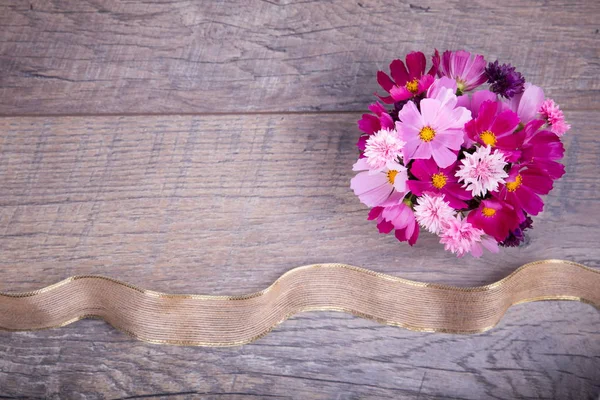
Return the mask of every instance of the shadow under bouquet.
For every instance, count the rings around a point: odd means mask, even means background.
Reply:
[[[552,99],[546,99],[541,88],[526,82],[523,76],[509,64],[487,63],[483,56],[463,51],[447,51],[440,55],[436,49],[432,59],[432,67],[426,72],[426,56],[419,51],[406,55],[406,63],[395,59],[390,65],[390,76],[380,70],[377,75],[378,84],[389,94],[378,98],[387,106],[377,102],[368,107],[373,114],[364,114],[357,124],[362,133],[357,144],[361,154],[352,169],[357,172],[351,181],[351,187],[362,203],[371,208],[367,219],[376,220],[379,231],[386,234],[394,232],[397,239],[415,245],[421,228],[439,236],[444,248],[460,257],[468,253],[476,257],[482,256],[484,248],[497,253],[500,246],[518,246],[524,239],[523,231],[532,227],[532,216],[539,215],[544,205],[541,196],[549,193],[553,187],[553,182],[565,173],[564,166],[558,162],[564,155],[564,147],[560,138],[570,128],[557,104]]]

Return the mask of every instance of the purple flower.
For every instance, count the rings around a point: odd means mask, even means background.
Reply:
[[[525,79],[519,72],[515,71],[515,67],[513,67],[509,64],[502,64],[501,66],[497,60],[493,63],[489,63],[485,71],[491,90],[495,93],[506,98],[511,98],[518,94],[522,93],[524,90]]]
[[[532,218],[530,216],[526,216],[525,221],[521,222],[518,228],[510,232],[506,238],[498,244],[501,246],[506,247],[517,247],[525,240],[524,231],[528,229],[532,228],[533,222]]]

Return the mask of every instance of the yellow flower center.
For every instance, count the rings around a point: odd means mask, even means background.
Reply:
[[[407,82],[405,86],[407,90],[414,94],[415,94],[418,92],[418,88],[419,80],[415,78],[411,81]]]
[[[466,83],[462,80],[459,78],[456,79],[457,85],[457,95],[462,95],[464,92],[466,87]]]
[[[506,182],[506,187],[510,193],[515,191],[521,186],[522,182],[522,177],[520,174],[516,176],[515,181],[511,182]]]
[[[387,172],[387,176],[389,183],[393,185],[395,180],[395,178],[398,173],[398,171],[394,170],[390,170]]]
[[[432,175],[432,184],[435,188],[440,189],[444,187],[446,185],[447,181],[447,177],[442,173],[437,173]]]
[[[496,144],[497,140],[495,134],[491,131],[490,130],[486,130],[480,134],[480,138],[483,142],[485,144],[489,146],[494,147]]]
[[[496,211],[495,209],[487,207],[484,207],[482,210],[482,214],[486,217],[491,217],[495,215]]]
[[[425,142],[429,142],[434,139],[434,138],[436,134],[434,130],[430,127],[426,126],[421,129],[421,130],[419,134],[420,138]]]

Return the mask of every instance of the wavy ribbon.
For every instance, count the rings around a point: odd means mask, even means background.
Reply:
[[[329,310],[346,312],[384,324],[398,326],[417,331],[456,333],[479,333],[493,328],[511,305],[540,300],[574,300],[590,304],[600,309],[600,271],[573,262],[558,260],[545,260],[524,265],[502,280],[486,286],[464,288],[412,281],[342,264],[317,264],[292,269],[263,291],[243,296],[223,296],[168,294],[147,290],[103,276],[75,276],[39,290],[22,293],[0,293],[0,329],[8,331],[27,331],[61,327],[85,318],[100,318],[116,328],[140,340],[153,343],[195,346],[234,346],[249,343],[264,336],[289,317],[302,311]]]

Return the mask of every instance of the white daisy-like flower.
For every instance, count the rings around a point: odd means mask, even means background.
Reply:
[[[443,195],[434,195],[426,193],[416,199],[418,203],[414,208],[416,220],[421,226],[430,232],[438,235],[448,223],[449,220],[454,218],[454,214],[455,210],[444,199]]]
[[[366,142],[364,154],[370,167],[373,169],[380,170],[393,163],[395,164],[398,157],[401,157],[405,142],[400,139],[398,134],[395,130],[381,129],[381,130],[370,136]]]
[[[460,181],[464,183],[463,187],[472,192],[473,196],[483,196],[489,191],[497,191],[499,184],[505,183],[504,178],[508,178],[508,174],[503,170],[507,164],[504,155],[498,151],[492,153],[492,146],[481,146],[472,154],[467,153],[465,158],[461,161],[462,165],[455,175]]]

